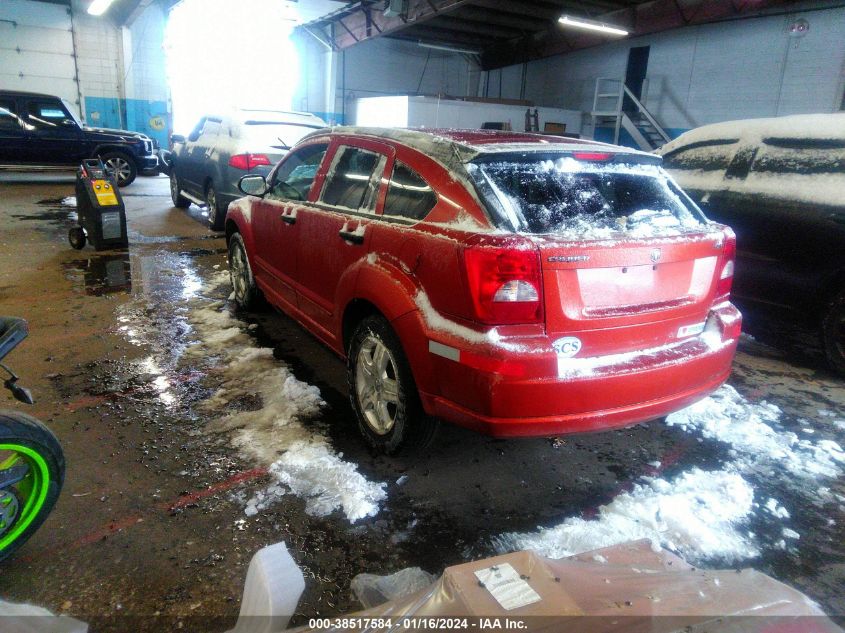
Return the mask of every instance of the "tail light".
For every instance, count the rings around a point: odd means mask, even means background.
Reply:
[[[475,319],[483,324],[498,325],[541,322],[543,318],[541,268],[538,249],[525,239],[492,241],[489,237],[476,236],[462,252]]]
[[[724,240],[723,253],[719,265],[719,278],[717,283],[715,299],[714,303],[719,303],[729,300],[734,274],[736,254],[736,237],[734,232],[729,228],[725,228],[724,233]]]
[[[228,163],[231,167],[242,170],[248,171],[260,165],[271,165],[269,158],[263,154],[255,154],[245,153],[231,156]]]

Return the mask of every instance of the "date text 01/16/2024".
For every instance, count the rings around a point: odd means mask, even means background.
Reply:
[[[404,617],[400,618],[378,617],[354,617],[352,618],[315,618],[309,620],[309,628],[317,630],[343,630],[347,631],[374,630],[393,630],[397,628],[409,630],[522,630],[527,628],[527,624],[522,619],[505,617],[448,618],[436,617]]]

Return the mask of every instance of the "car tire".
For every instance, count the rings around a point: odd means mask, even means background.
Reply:
[[[137,178],[137,167],[133,158],[128,154],[121,152],[107,152],[100,155],[100,158],[108,171],[113,174],[118,187],[125,187],[131,184]]]
[[[174,206],[178,208],[186,208],[190,206],[191,201],[180,194],[181,186],[175,173],[171,168],[170,179],[170,188],[171,198]]]
[[[224,226],[227,210],[226,208],[221,208],[220,202],[215,188],[213,182],[209,182],[206,192],[206,200],[208,208],[208,219],[209,227],[214,231],[222,231]]]
[[[359,429],[366,442],[377,452],[390,455],[409,448],[419,451],[429,446],[435,437],[440,422],[424,413],[410,367],[398,337],[386,319],[379,315],[373,315],[362,320],[355,330],[350,343],[347,364],[347,377],[350,402],[357,419]]]
[[[69,229],[68,234],[68,239],[71,246],[77,250],[82,250],[86,245],[87,241],[87,237],[83,228],[78,226]]]
[[[831,368],[840,374],[845,376],[845,291],[841,291],[827,304],[822,322],[821,335],[824,350]]]
[[[230,237],[229,242],[228,252],[230,279],[233,287],[235,301],[238,307],[244,310],[252,310],[258,307],[261,297],[261,292],[256,285],[253,276],[242,236],[236,232]]]

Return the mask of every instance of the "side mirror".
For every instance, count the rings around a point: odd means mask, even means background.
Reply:
[[[243,194],[262,197],[268,192],[268,186],[264,176],[250,174],[241,177],[238,183],[238,188]]]
[[[176,134],[172,134],[170,138],[171,138],[171,144],[184,143],[185,143],[186,139],[184,135]]]

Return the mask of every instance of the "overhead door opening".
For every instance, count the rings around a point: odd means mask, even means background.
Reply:
[[[224,113],[235,108],[290,110],[299,75],[299,60],[290,36],[296,22],[295,12],[289,3],[272,0],[242,0],[236,3],[225,0],[184,0],[170,12],[165,37],[168,76],[173,110],[173,130],[178,133],[188,132],[203,115]]]

